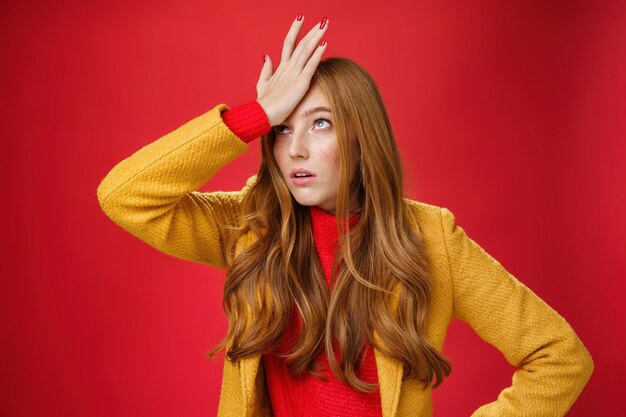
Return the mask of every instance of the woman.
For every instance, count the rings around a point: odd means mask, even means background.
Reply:
[[[219,416],[307,416],[431,416],[431,391],[450,373],[451,365],[441,352],[447,326],[454,316],[468,322],[484,340],[501,350],[511,364],[519,367],[509,388],[505,389],[496,401],[479,408],[473,416],[562,416],[570,408],[591,375],[593,363],[587,350],[566,321],[469,238],[448,209],[404,198],[400,158],[379,92],[368,73],[350,60],[337,58],[320,61],[326,46],[322,39],[330,23],[325,18],[295,45],[304,20],[301,14],[294,20],[284,42],[280,66],[274,71],[271,59],[266,58],[257,86],[257,100],[232,108],[221,104],[133,154],[113,168],[97,189],[101,207],[114,222],[154,247],[176,257],[228,269],[223,302],[230,324],[226,338],[214,351],[227,348],[219,410]],[[251,177],[240,192],[195,192],[224,165],[246,151],[248,142],[262,135],[262,162],[257,176]]]

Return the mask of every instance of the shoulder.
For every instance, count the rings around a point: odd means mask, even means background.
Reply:
[[[252,175],[246,180],[245,184],[241,190],[240,192],[242,196],[246,195],[250,190],[257,180],[257,175]]]
[[[236,191],[216,191],[203,194],[206,196],[215,200],[228,201],[231,205],[230,209],[238,211],[242,218],[242,220],[245,215],[243,205],[244,199],[249,193],[253,186],[256,182],[257,176],[253,175],[248,178],[243,186],[240,190]]]
[[[224,221],[228,218],[232,219],[226,223],[236,223],[242,221],[245,216],[243,205],[244,198],[249,192],[256,180],[256,175],[248,178],[243,186],[240,190],[218,190],[206,192],[194,191],[190,193],[194,206],[199,206],[219,217]]]
[[[240,190],[228,191],[221,191],[201,192],[203,193],[195,192],[206,196],[228,196],[238,200],[242,200],[245,195],[248,194],[254,184],[255,184],[257,178],[256,174],[248,178],[243,186]]]
[[[444,239],[447,233],[456,229],[456,223],[454,215],[447,207],[432,204],[407,198],[405,196],[404,202],[409,220],[422,236],[422,240],[426,243],[444,244]]]
[[[441,221],[442,211],[447,210],[445,207],[443,207],[421,201],[410,199],[405,197],[403,200],[411,221],[420,226],[425,226],[429,227],[441,225]]]

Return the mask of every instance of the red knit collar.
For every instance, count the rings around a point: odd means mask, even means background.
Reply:
[[[310,211],[312,224],[314,228],[320,231],[336,231],[336,216],[316,206],[310,206]],[[360,212],[358,212],[349,217],[349,227],[351,228],[359,221],[360,217]]]

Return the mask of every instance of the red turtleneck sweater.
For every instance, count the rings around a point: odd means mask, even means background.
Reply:
[[[301,324],[299,319],[294,315],[277,349],[263,356],[266,380],[275,417],[289,417],[293,416],[312,417],[340,416],[345,417],[378,417],[382,415],[379,390],[369,393],[359,393],[346,384],[340,381],[330,369],[326,353],[322,352],[317,359],[322,366],[322,373],[326,378],[326,382],[317,379],[307,372],[303,377],[295,378],[289,374],[284,360],[274,353],[287,352],[299,333]],[[338,248],[338,235],[335,216],[317,207],[310,207],[311,221],[315,246],[327,281],[330,287],[330,273]],[[264,110],[255,100],[222,112],[224,122],[242,141],[249,142],[267,132],[271,128]],[[363,355],[363,362],[358,374],[359,378],[369,383],[378,382],[374,351],[371,346],[367,346]],[[357,223],[360,217],[358,213],[349,218],[349,228]]]

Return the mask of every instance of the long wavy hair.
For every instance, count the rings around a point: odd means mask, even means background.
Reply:
[[[359,392],[371,392],[378,386],[359,379],[358,375],[366,343],[404,364],[404,379],[414,378],[436,388],[451,371],[450,362],[428,342],[424,328],[430,301],[430,280],[425,252],[421,240],[409,223],[408,210],[403,201],[403,178],[400,157],[382,99],[374,81],[364,69],[348,58],[333,57],[320,62],[310,84],[317,85],[328,100],[335,120],[335,128],[340,151],[340,179],[336,201],[336,214],[339,237],[339,249],[331,274],[334,278],[329,289],[314,245],[309,207],[300,205],[290,193],[273,154],[275,135],[273,129],[262,137],[262,160],[257,177],[243,200],[244,220],[228,243],[228,268],[223,297],[223,306],[229,321],[228,335],[209,355],[227,347],[227,357],[234,363],[248,355],[268,352],[276,348],[294,313],[300,316],[302,330],[289,352],[283,355],[293,376],[297,377],[308,371],[317,378],[322,378],[316,358],[325,349],[332,372]],[[361,208],[359,221],[350,230],[346,221],[355,198]],[[252,232],[258,239],[234,256],[237,240]],[[399,296],[395,312],[390,306],[395,290]],[[374,332],[378,334],[384,346],[376,342]],[[340,359],[336,358],[335,346],[339,349]],[[357,172],[350,184],[350,173]]]

